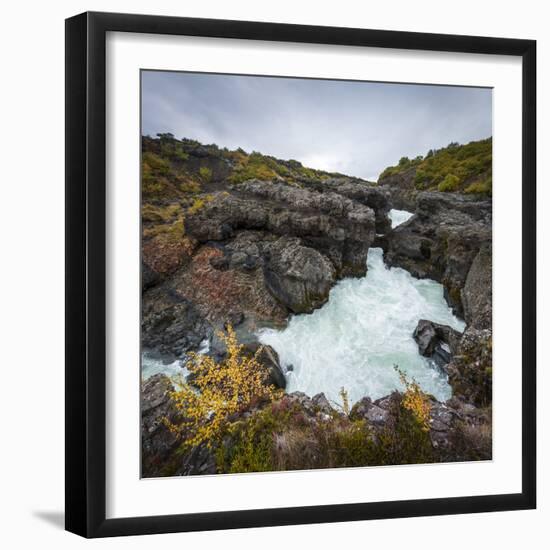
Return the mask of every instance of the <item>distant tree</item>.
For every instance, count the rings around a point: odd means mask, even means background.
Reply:
[[[175,138],[173,134],[171,133],[156,133],[157,137],[162,141],[173,141]]]

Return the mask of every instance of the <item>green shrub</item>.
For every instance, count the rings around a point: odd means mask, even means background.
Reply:
[[[212,175],[212,170],[209,168],[205,166],[201,166],[199,170],[199,174],[201,178],[204,182],[207,182],[211,181]]]
[[[253,153],[242,163],[237,166],[229,179],[233,183],[241,183],[250,179],[271,180],[277,176],[276,172],[271,168],[266,160],[262,156],[257,153]]]
[[[187,212],[192,215],[197,213],[205,207],[207,203],[214,199],[214,195],[205,195],[194,199],[192,204],[189,208]]]
[[[201,187],[200,183],[191,180],[187,180],[180,183],[179,188],[183,193],[189,194],[193,194],[200,193],[201,189]]]
[[[144,196],[153,197],[162,195],[168,185],[166,178],[157,178],[159,179],[151,178],[142,178],[142,192]]]
[[[438,184],[438,190],[442,192],[449,192],[456,191],[458,188],[460,183],[460,179],[453,174],[447,174],[443,180],[443,181]]]
[[[181,212],[181,206],[177,204],[172,204],[165,206],[156,206],[152,204],[144,202],[142,205],[141,210],[142,220],[146,222],[167,222],[174,219],[179,212]]]
[[[167,160],[162,158],[158,155],[152,152],[145,152],[142,156],[142,161],[143,173],[150,173],[148,174],[157,173],[163,175],[168,175],[170,172],[170,165]]]
[[[490,195],[492,192],[492,178],[488,176],[488,178],[474,182],[465,188],[465,193],[472,194],[483,194]]]
[[[233,423],[229,430],[229,439],[230,443],[219,447],[216,454],[217,467],[220,472],[235,473],[241,473],[263,471],[272,471],[276,469],[273,460],[273,434],[282,429],[287,420],[282,416],[274,414],[272,407],[268,406],[260,412],[255,413],[245,421]]]
[[[173,223],[160,223],[143,228],[143,238],[149,238],[156,237],[160,235],[163,235],[173,242],[179,242],[185,235],[184,220],[183,216],[179,216]]]

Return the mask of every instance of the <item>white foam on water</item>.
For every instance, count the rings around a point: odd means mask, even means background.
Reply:
[[[442,286],[434,281],[416,279],[403,269],[384,266],[382,248],[371,248],[368,254],[366,277],[340,280],[331,291],[328,302],[321,308],[312,313],[292,316],[287,327],[283,330],[263,329],[257,333],[261,342],[271,346],[278,352],[283,368],[287,369],[287,392],[302,391],[311,396],[321,392],[337,403],[341,402],[340,389],[345,388],[352,403],[366,396],[376,399],[389,394],[396,389],[403,389],[394,365],[416,380],[423,390],[442,400],[450,399],[451,391],[446,375],[429,360],[419,355],[417,345],[412,336],[419,319],[426,319],[450,326],[460,331],[464,331],[465,323],[455,317],[445,301]]]
[[[414,214],[410,212],[404,210],[390,209],[389,216],[391,221],[391,225],[392,229],[404,223],[410,219]]]
[[[171,361],[164,358],[153,352],[145,350],[142,354],[142,360],[141,371],[142,379],[145,380],[157,374],[165,374],[171,378],[173,377],[186,376],[190,373],[183,366],[183,360],[179,359]]]
[[[156,374],[163,374],[171,378],[176,382],[180,381],[181,376],[186,377],[189,375],[189,371],[185,366],[188,359],[184,354],[181,358],[175,359],[169,359],[156,352],[149,350],[143,350],[142,355],[141,376],[144,381]],[[197,354],[205,354],[209,352],[210,348],[210,342],[207,338],[201,342]]]

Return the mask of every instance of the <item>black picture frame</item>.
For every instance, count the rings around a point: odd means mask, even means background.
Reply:
[[[66,530],[87,537],[99,537],[314,523],[530,509],[536,506],[536,129],[536,41],[528,40],[280,24],[107,13],[85,13],[66,19]],[[105,147],[106,35],[107,31],[179,35],[273,41],[506,55],[521,58],[523,71],[522,172],[522,277],[522,489],[521,493],[419,500],[316,506],[106,519],[106,440],[106,374],[105,367],[106,337],[106,158]]]

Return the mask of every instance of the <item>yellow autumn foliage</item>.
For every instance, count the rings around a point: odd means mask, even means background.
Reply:
[[[430,427],[430,418],[431,406],[428,396],[423,392],[418,384],[415,380],[409,380],[404,373],[396,367],[398,373],[401,381],[405,387],[402,402],[403,407],[412,413],[419,423],[423,431],[429,431]]]
[[[180,385],[171,395],[185,420],[178,427],[165,421],[172,432],[179,434],[186,432],[186,444],[191,447],[204,443],[210,447],[222,437],[230,421],[231,416],[249,408],[255,401],[270,400],[280,396],[281,392],[273,386],[266,383],[269,374],[265,366],[257,360],[264,347],[261,346],[252,357],[243,354],[244,346],[239,343],[232,326],[228,325],[225,333],[220,331],[219,336],[228,349],[225,359],[218,363],[211,356],[194,353],[190,353],[190,359],[186,366],[193,377],[193,387],[185,383]]]

